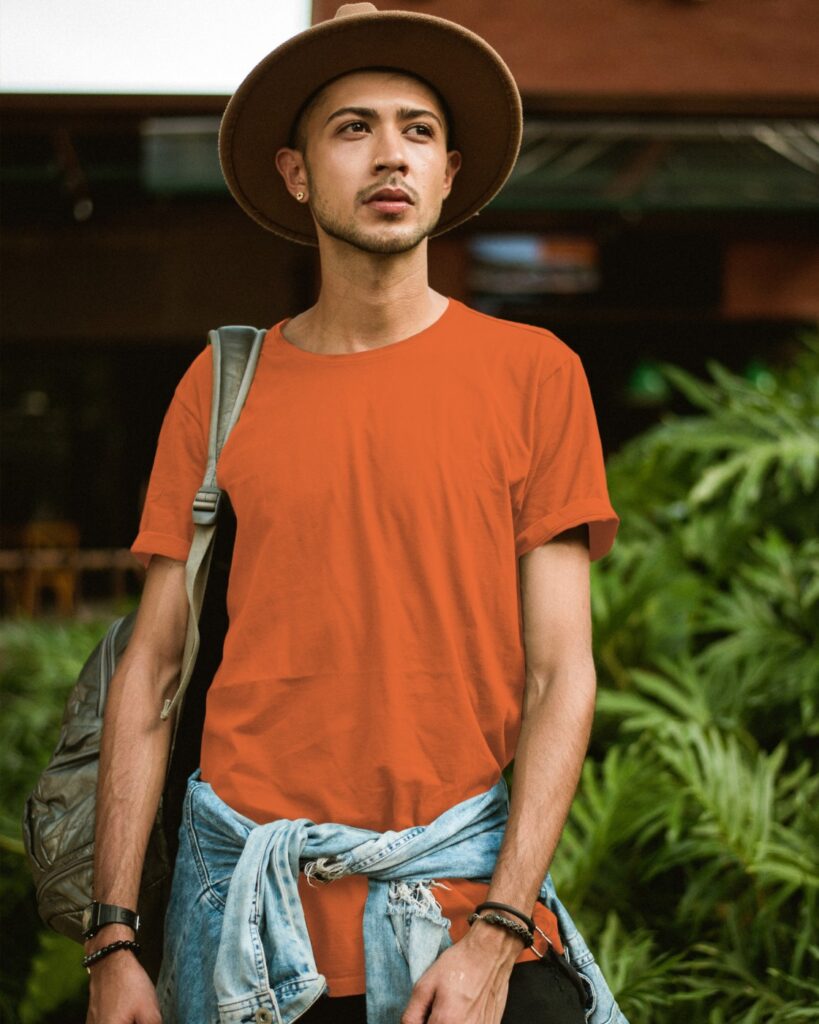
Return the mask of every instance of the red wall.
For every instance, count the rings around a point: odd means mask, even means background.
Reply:
[[[602,98],[620,109],[632,106],[635,98],[654,97],[653,107],[702,109],[702,105],[733,109],[742,100],[755,99],[758,109],[767,109],[774,100],[792,110],[819,110],[819,2],[815,0],[543,0],[514,0],[510,3],[487,0],[418,0],[413,3],[378,2],[375,6],[416,11],[450,18],[485,36],[496,47],[512,69],[524,94],[543,108],[596,106]],[[337,0],[314,0],[314,21],[331,17],[339,5]]]

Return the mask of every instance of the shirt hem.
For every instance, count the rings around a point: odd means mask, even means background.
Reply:
[[[571,503],[560,510],[542,517],[529,526],[516,540],[515,549],[518,557],[549,541],[563,531],[585,523],[589,525],[589,543],[590,561],[594,561],[606,555],[612,548],[619,526],[620,520],[610,505],[600,500],[585,500]]]
[[[334,979],[326,976],[327,985],[328,989],[327,994],[330,998],[362,995],[366,995],[366,980],[364,975],[358,976],[339,978]]]

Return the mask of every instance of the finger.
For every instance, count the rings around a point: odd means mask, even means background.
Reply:
[[[400,1020],[400,1024],[426,1024],[427,1018],[431,1008],[434,997],[434,990],[416,985],[413,991],[409,1002]]]

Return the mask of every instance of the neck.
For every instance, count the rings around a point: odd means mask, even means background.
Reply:
[[[441,316],[447,306],[447,298],[428,287],[427,238],[409,252],[391,255],[367,253],[327,236],[320,238],[321,284],[320,294],[314,306],[288,322],[283,331],[287,339],[302,348],[325,354],[340,354],[378,347],[412,336],[427,328]]]

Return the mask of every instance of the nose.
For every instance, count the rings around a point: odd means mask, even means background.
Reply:
[[[373,169],[376,174],[382,173],[386,170],[404,173],[408,170],[407,158],[405,149],[406,143],[401,131],[389,130],[376,134],[376,152]]]

